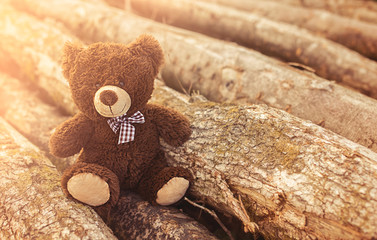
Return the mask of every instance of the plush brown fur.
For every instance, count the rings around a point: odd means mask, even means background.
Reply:
[[[68,43],[65,47],[63,65],[63,73],[69,82],[73,98],[80,112],[70,119],[58,126],[50,140],[50,151],[57,157],[68,157],[81,151],[77,161],[73,166],[65,171],[62,178],[62,186],[65,193],[71,197],[67,189],[67,182],[73,176],[79,173],[92,173],[98,175],[110,185],[110,200],[105,204],[95,208],[103,217],[107,216],[111,207],[115,205],[119,196],[120,189],[134,189],[144,196],[144,198],[155,204],[157,191],[173,177],[183,177],[190,181],[193,179],[187,169],[168,167],[163,153],[160,146],[159,137],[163,138],[169,145],[178,146],[187,141],[191,133],[189,121],[179,113],[161,106],[147,103],[151,96],[153,89],[153,82],[163,62],[163,55],[160,45],[153,37],[143,35],[134,42],[128,45],[113,43],[95,43],[85,49]],[[94,106],[93,99],[98,88],[107,85],[112,85],[120,87],[129,93],[131,100],[131,106],[127,113],[128,117],[137,111],[142,112],[145,118],[145,124],[134,124],[136,132],[134,141],[118,145],[118,134],[114,133],[107,123],[107,118],[98,114]]]

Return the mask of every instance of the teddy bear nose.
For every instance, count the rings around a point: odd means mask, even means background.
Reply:
[[[118,98],[115,92],[111,90],[106,90],[102,92],[101,91],[100,97],[100,101],[104,104],[108,106],[111,106],[115,104],[118,100]]]

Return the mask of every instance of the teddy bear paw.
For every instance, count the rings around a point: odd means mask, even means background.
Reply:
[[[105,181],[98,176],[91,173],[80,173],[70,178],[67,184],[67,188],[70,194],[76,199],[91,206],[99,206],[107,202],[110,197],[110,193],[109,186],[106,181]]]
[[[160,205],[166,206],[169,205],[173,204],[179,201],[185,194],[189,186],[189,181],[184,178],[180,177],[174,177],[167,182],[157,193],[157,197],[156,202]]]

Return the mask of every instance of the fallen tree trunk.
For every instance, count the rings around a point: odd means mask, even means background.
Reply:
[[[168,61],[162,71],[162,76],[168,85],[177,88],[184,87],[198,90],[209,99],[216,101],[228,101],[254,103],[264,103],[277,108],[284,109],[299,117],[310,120],[365,146],[377,151],[377,116],[377,106],[376,101],[327,81],[316,77],[309,73],[304,73],[288,68],[280,62],[273,60],[253,51],[197,34],[177,29],[160,24],[111,8],[101,5],[94,5],[78,1],[37,1],[17,0],[19,7],[41,17],[52,17],[63,22],[65,26],[89,42],[102,41],[130,42],[140,34],[147,32],[158,38],[164,49]],[[14,56],[24,53],[14,52]],[[62,94],[70,95],[64,90]],[[0,41],[6,38],[2,37]]]
[[[0,117],[0,143],[1,147],[0,162],[0,239],[40,239],[44,238],[57,239],[66,239],[70,238],[85,239],[116,239],[111,230],[107,227],[96,213],[89,208],[69,200],[64,195],[61,189],[59,182],[60,177],[56,169],[46,157],[33,145],[25,139]]]
[[[221,0],[204,0],[233,7],[260,15],[279,22],[284,22],[305,28],[319,35],[325,36],[327,38],[340,43],[372,59],[377,60],[377,27],[376,25],[336,15],[323,10],[309,9],[303,7],[291,6],[276,2],[252,0],[237,0],[233,1]]]
[[[181,213],[176,208],[160,207],[155,207],[131,193],[127,192],[122,194],[118,203],[112,214],[112,221],[110,225],[113,230],[115,235],[121,239],[210,239],[217,239],[208,230],[192,219]],[[34,142],[41,149],[48,152],[48,140],[52,129],[65,120],[70,116],[63,116],[57,111],[56,107],[48,105],[39,99],[37,95],[23,86],[19,80],[0,73],[0,100],[2,103],[0,110],[0,115],[13,125]],[[63,159],[58,159],[49,154],[46,155],[51,158],[61,171],[74,161],[76,160],[76,156]],[[60,184],[60,176],[56,175],[52,180],[53,184],[59,186],[56,190],[61,192]],[[29,225],[29,230],[32,232],[39,230],[37,225],[36,229]],[[84,208],[80,203],[74,206],[79,209]],[[9,208],[8,202],[5,202],[5,208]],[[0,199],[8,197],[0,194]],[[0,174],[2,169],[0,156]],[[41,217],[39,212],[35,217],[42,218]],[[13,183],[18,179],[12,179]],[[4,171],[11,170],[3,168]],[[32,201],[28,203],[32,206]],[[24,221],[28,221],[27,216]],[[60,89],[62,92],[67,90]],[[0,182],[0,191],[1,189],[1,180]],[[60,228],[56,231],[62,231]],[[2,239],[0,231],[0,239]],[[105,239],[100,236],[98,238]]]
[[[356,19],[372,23],[377,25],[377,4],[375,1],[367,0],[319,0],[315,1],[307,0],[275,0],[273,1],[281,2],[292,5],[310,8],[314,8],[323,9],[337,14]]]
[[[199,32],[215,37],[236,42],[248,47],[252,48],[267,55],[274,56],[289,62],[297,62],[308,66],[314,69],[316,74],[327,79],[332,79],[359,90],[366,92],[374,92],[373,88],[377,88],[377,63],[341,45],[321,37],[314,35],[310,32],[292,25],[273,21],[259,16],[227,7],[199,1],[181,0],[170,1],[166,0],[157,1],[151,0],[130,0],[132,9],[143,16],[155,19],[161,22]]]

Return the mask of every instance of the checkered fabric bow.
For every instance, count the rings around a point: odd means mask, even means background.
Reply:
[[[140,111],[138,111],[130,117],[126,117],[126,114],[124,115],[113,118],[107,120],[107,122],[115,134],[118,130],[120,128],[118,144],[129,142],[134,140],[135,131],[135,127],[131,124],[134,123],[144,123],[145,119],[143,115]]]

